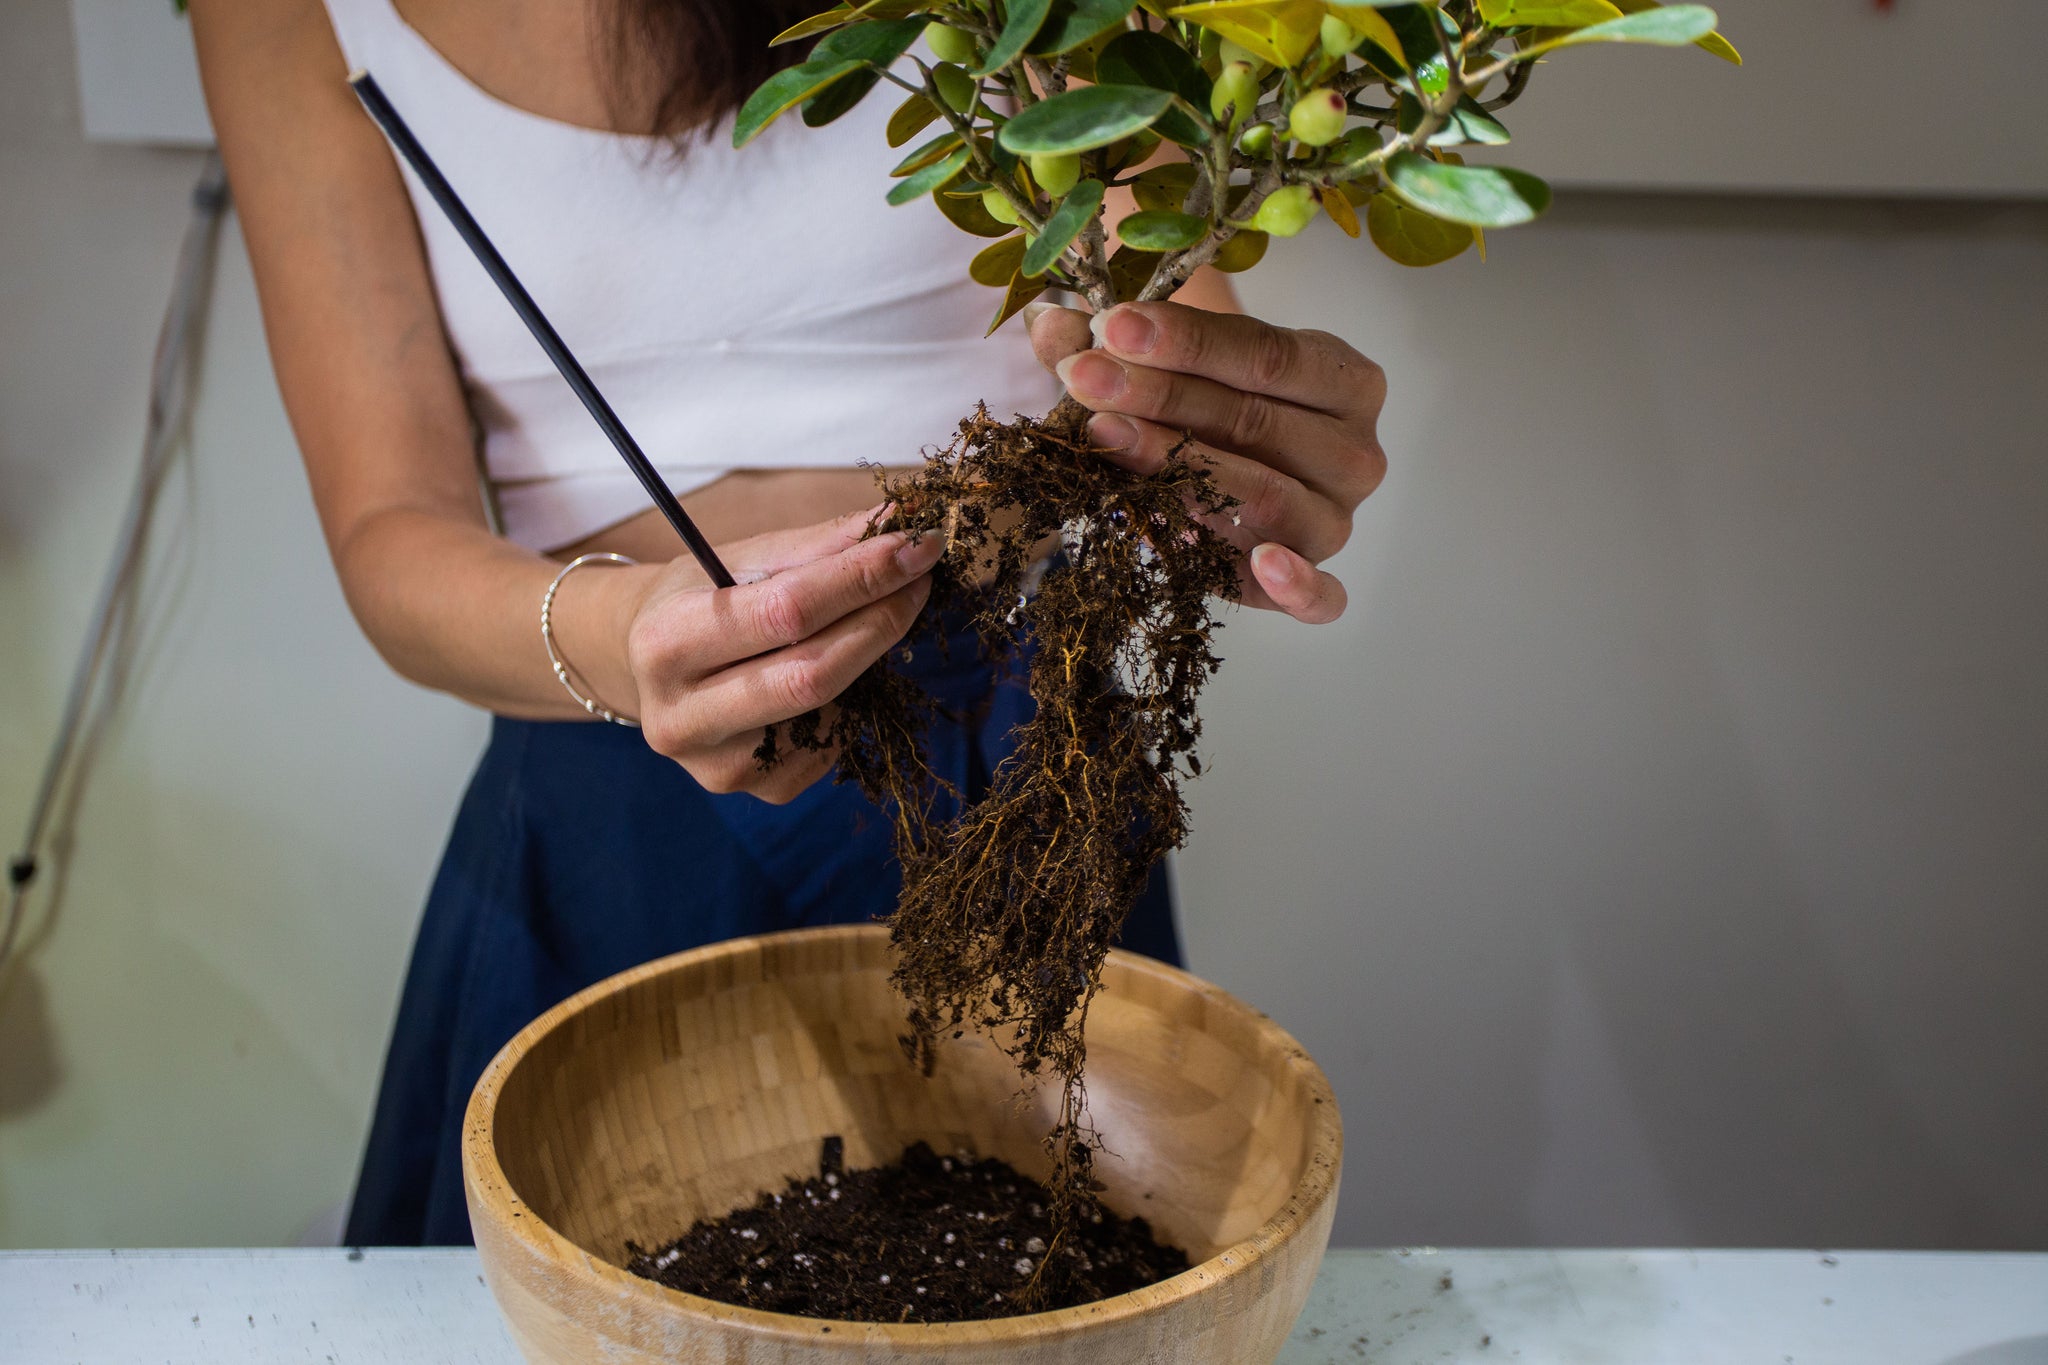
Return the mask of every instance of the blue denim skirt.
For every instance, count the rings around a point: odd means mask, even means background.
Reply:
[[[580,989],[651,959],[735,937],[809,926],[874,921],[892,912],[900,884],[886,817],[854,788],[825,778],[787,805],[707,792],[677,765],[649,750],[636,730],[600,723],[519,721],[499,717],[459,811],[416,938],[345,1237],[347,1245],[461,1245],[471,1240],[461,1181],[458,1134],[471,1089],[490,1059],[525,1023]],[[933,768],[973,800],[981,796],[1032,706],[1018,669],[980,662],[971,634],[955,625],[922,627],[904,666],[938,701],[941,714],[928,740]],[[1178,965],[1181,955],[1163,866],[1126,923],[1122,946]]]

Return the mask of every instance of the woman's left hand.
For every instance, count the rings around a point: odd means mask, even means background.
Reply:
[[[1148,472],[1160,469],[1175,445],[1191,437],[1186,453],[1213,466],[1220,488],[1240,505],[1210,524],[1246,554],[1241,580],[1246,604],[1282,611],[1309,624],[1335,621],[1347,604],[1343,583],[1317,566],[1347,543],[1354,510],[1380,483],[1388,465],[1375,431],[1387,388],[1380,366],[1326,332],[1280,328],[1240,314],[1215,313],[1169,302],[1121,304],[1094,319],[1075,310],[1048,308],[1030,320],[1034,350],[1079,402],[1094,411],[1089,437],[1125,468]],[[1090,350],[1091,320],[1098,347]]]

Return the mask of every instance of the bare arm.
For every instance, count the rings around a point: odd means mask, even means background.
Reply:
[[[548,719],[583,716],[554,680],[538,632],[537,605],[558,564],[492,536],[481,511],[467,412],[412,211],[396,164],[346,85],[343,59],[319,0],[194,0],[192,11],[204,82],[259,288],[269,347],[334,563],[352,611],[380,654],[404,677],[510,715]],[[743,542],[727,556],[736,573],[766,581],[713,592],[691,564],[583,571],[567,580],[555,609],[558,643],[608,706],[643,718],[649,741],[718,791],[743,788],[786,799],[823,772],[829,759],[805,755],[764,777],[748,758],[761,726],[827,701],[906,630],[928,591],[928,554],[890,537],[858,543],[859,524],[840,522]]]

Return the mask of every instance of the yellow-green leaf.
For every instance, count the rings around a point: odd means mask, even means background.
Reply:
[[[787,28],[770,40],[770,46],[777,46],[827,31],[847,22],[855,13],[854,6],[842,3],[830,10],[808,17]]]
[[[1698,40],[1696,44],[1709,53],[1739,66],[1744,64],[1741,54],[1730,41],[1717,32]]]
[[[1324,9],[1320,0],[1206,0],[1202,3],[1179,5],[1169,11],[1171,16],[1211,30],[1247,49],[1262,59],[1284,67],[1295,67],[1318,42]]]
[[[1356,4],[1326,3],[1325,9],[1364,37],[1378,46],[1405,69],[1407,64],[1396,32],[1388,20],[1370,5]]]
[[[1371,239],[1384,255],[1399,264],[1419,268],[1443,263],[1461,254],[1474,244],[1474,231],[1469,227],[1440,220],[1410,207],[1392,194],[1382,193],[1374,197],[1367,208],[1366,229]]]
[[[891,148],[901,146],[939,117],[939,110],[922,93],[912,93],[892,114],[886,127],[886,141]]]
[[[1014,231],[1014,225],[1001,222],[988,213],[979,191],[967,194],[959,194],[942,190],[932,197],[941,213],[958,228],[972,235],[985,238],[1002,237]]]
[[[1048,288],[1048,283],[1043,276],[1026,276],[1019,273],[1011,277],[1003,300],[995,314],[985,334],[991,334]]]
[[[1141,250],[1124,244],[1112,253],[1108,261],[1108,273],[1114,296],[1122,302],[1136,299],[1150,279],[1164,253]]]
[[[774,119],[865,64],[859,61],[843,60],[823,63],[808,63],[776,72],[749,96],[735,117],[732,141],[735,148],[743,147]]]
[[[1326,188],[1320,191],[1319,196],[1322,206],[1328,215],[1346,235],[1355,239],[1360,236],[1360,225],[1352,205],[1340,189]]]
[[[910,153],[889,172],[892,178],[905,177],[942,159],[963,144],[958,132],[948,131],[928,141]]]
[[[979,252],[970,263],[969,274],[978,283],[991,287],[1003,288],[1018,274],[1027,246],[1025,234],[1018,233],[995,243]]]

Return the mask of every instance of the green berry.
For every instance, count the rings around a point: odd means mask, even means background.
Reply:
[[[1250,65],[1244,62],[1230,62],[1225,65],[1214,83],[1210,101],[1211,114],[1216,120],[1235,126],[1249,115],[1258,102],[1259,84]]]
[[[999,222],[1013,226],[1021,226],[1022,220],[1017,211],[999,189],[991,187],[983,192],[982,203],[988,214]]]
[[[930,51],[941,61],[969,65],[977,63],[980,55],[975,40],[970,33],[935,20],[925,28],[922,35]]]
[[[1272,236],[1291,237],[1302,231],[1317,215],[1319,204],[1310,186],[1297,184],[1284,186],[1272,193],[1260,206],[1251,220],[1251,226]]]
[[[1221,246],[1212,261],[1213,266],[1221,272],[1236,273],[1256,265],[1266,252],[1269,238],[1265,232],[1250,229],[1238,231]]]
[[[1248,156],[1264,156],[1270,149],[1274,140],[1274,132],[1272,126],[1266,123],[1259,123],[1246,128],[1240,140],[1240,146]]]
[[[1066,194],[1080,179],[1081,164],[1078,154],[1061,153],[1057,154],[1032,154],[1027,159],[1032,178],[1047,195],[1057,198]]]
[[[1335,141],[1342,134],[1348,111],[1344,97],[1332,88],[1324,87],[1305,94],[1290,110],[1288,118],[1290,134],[1297,140],[1311,147],[1321,147]]]
[[[1261,57],[1231,40],[1223,39],[1219,45],[1218,54],[1224,65],[1242,63],[1252,68],[1255,73],[1262,74],[1269,65]]]
[[[1334,15],[1327,15],[1321,20],[1320,33],[1320,45],[1325,56],[1334,59],[1351,53],[1363,42],[1363,35]]]
[[[972,109],[979,94],[978,82],[961,66],[948,62],[942,62],[933,68],[932,75],[934,85],[944,102],[957,112],[966,113]]]

